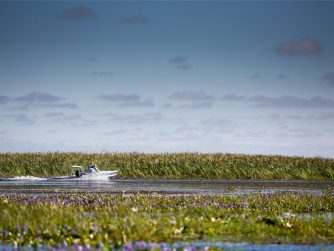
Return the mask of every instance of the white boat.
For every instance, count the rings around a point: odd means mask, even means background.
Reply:
[[[74,165],[71,167],[75,169],[75,175],[77,178],[90,179],[108,178],[111,178],[116,176],[118,172],[117,170],[107,171],[100,171],[92,173],[87,172],[83,172],[83,166],[80,166]]]

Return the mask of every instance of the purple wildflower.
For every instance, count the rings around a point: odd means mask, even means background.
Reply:
[[[73,247],[74,250],[79,250],[77,251],[81,250],[81,246],[77,243],[74,243],[72,247]]]
[[[155,243],[149,243],[149,250],[155,250],[156,248],[156,247]]]
[[[85,251],[90,251],[91,249],[90,245],[89,244],[85,244],[82,246],[82,250]]]
[[[60,248],[63,250],[67,248],[67,242],[65,240],[61,243]]]
[[[104,243],[98,242],[95,247],[96,249],[97,250],[101,250],[99,249],[105,250],[105,248],[103,244]]]
[[[148,248],[146,247],[148,246],[146,242],[144,241],[137,241],[137,243],[136,241],[134,245],[135,249],[143,250]]]
[[[98,229],[98,224],[97,223],[93,223],[92,227],[92,231],[93,229],[94,231]]]
[[[133,251],[134,249],[132,245],[132,243],[128,243],[126,244],[122,247],[122,251]]]
[[[186,246],[185,248],[184,246],[184,251],[196,251],[196,248],[192,246]]]
[[[6,230],[3,231],[3,236],[6,237],[8,236],[9,232]]]
[[[161,250],[164,251],[171,251],[171,247],[166,243],[161,243],[160,246]]]
[[[55,204],[61,204],[61,202],[59,198],[56,198],[55,200]]]

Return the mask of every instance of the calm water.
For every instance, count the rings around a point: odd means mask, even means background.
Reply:
[[[182,250],[186,251],[203,250],[207,250],[211,248],[214,248],[222,250],[232,250],[255,251],[334,251],[334,244],[320,245],[308,245],[278,244],[260,245],[245,243],[241,243],[203,242],[195,242],[197,241],[189,243],[185,242],[173,243],[174,244],[163,243],[138,243],[130,244],[125,246],[120,250],[143,250],[144,248],[147,250],[152,250],[152,248],[158,248],[165,251]],[[51,250],[91,250],[95,250],[94,247],[79,247],[75,246],[66,248],[61,246],[52,248],[40,246],[38,250],[42,251]],[[28,246],[23,248],[21,247],[18,249],[12,245],[0,245],[1,250],[23,250],[32,251],[37,249]]]
[[[127,180],[121,179],[103,179],[91,180],[59,177],[46,179],[36,179],[32,177],[28,179],[22,178],[20,179],[4,180],[0,180],[0,194],[24,192],[25,193],[54,193],[67,191],[68,192],[98,192],[121,193],[151,193],[190,194],[224,194],[228,195],[258,193],[272,193],[286,191],[319,194],[328,191],[334,191],[334,181],[288,181],[238,180],[174,180],[140,179]]]

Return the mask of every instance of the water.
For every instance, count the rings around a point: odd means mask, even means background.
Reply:
[[[186,251],[205,250],[209,250],[213,248],[221,250],[233,250],[256,251],[323,251],[330,251],[334,250],[334,245],[332,244],[307,245],[289,244],[269,244],[263,245],[244,243],[216,242],[207,242],[195,241],[190,243],[186,242],[178,242],[170,244],[166,243],[151,243],[141,242],[129,243],[123,246],[120,250],[152,250],[157,249],[166,251],[181,250]],[[60,245],[52,248],[43,246],[38,247],[38,250],[42,251],[53,250],[104,250],[103,246],[99,248],[87,246],[86,245],[82,246],[77,245],[71,247]],[[22,247],[18,248],[13,245],[0,245],[0,250],[23,250],[32,251],[37,249],[30,246]]]
[[[265,193],[286,192],[294,192],[318,194],[328,191],[334,191],[334,181],[288,181],[276,180],[272,181],[266,180],[169,180],[147,179],[110,179],[106,178],[92,179],[86,179],[63,177],[57,177],[45,179],[24,176],[26,177],[17,177],[10,179],[0,180],[0,194],[25,192],[23,193],[45,193],[70,192],[96,192],[119,193],[147,193],[182,194],[212,194],[235,195],[244,195],[257,193],[261,194]]]

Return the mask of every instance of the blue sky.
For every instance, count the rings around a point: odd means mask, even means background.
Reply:
[[[95,152],[110,151],[175,152],[186,151],[273,154],[334,157],[334,15],[334,2],[324,1],[136,1],[11,2],[1,1],[0,6],[0,152],[48,151],[84,151]]]

